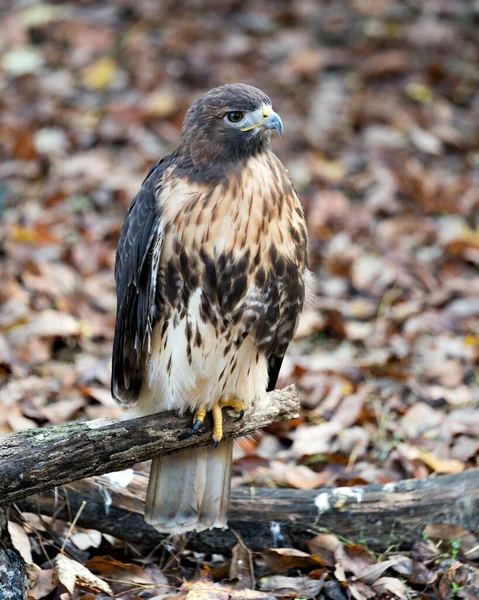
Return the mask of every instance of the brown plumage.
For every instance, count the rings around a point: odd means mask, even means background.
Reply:
[[[306,256],[307,236],[302,207],[284,167],[270,149],[271,130],[283,131],[281,121],[271,108],[271,101],[263,92],[244,83],[219,87],[202,96],[186,113],[179,149],[156,164],[150,171],[126,217],[118,247],[115,273],[117,285],[118,309],[114,343],[112,391],[117,399],[128,404],[137,401],[141,415],[171,409],[195,411],[198,425],[207,410],[213,410],[215,444],[221,440],[221,406],[230,405],[238,412],[254,408],[254,400],[274,387],[285,351],[293,336],[304,299],[308,273]],[[193,450],[153,461],[145,518],[160,530],[175,533],[225,525],[229,494],[232,444],[228,439],[215,448]]]

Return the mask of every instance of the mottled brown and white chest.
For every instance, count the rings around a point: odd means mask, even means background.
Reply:
[[[275,155],[269,152],[252,158],[215,184],[199,182],[180,176],[174,165],[165,172],[157,199],[159,211],[163,220],[164,238],[160,261],[158,290],[163,314],[186,314],[190,297],[196,290],[201,289],[201,316],[220,332],[226,333],[235,325],[236,343],[252,332],[262,352],[268,353],[275,347],[289,343],[304,299],[304,285],[303,276],[306,265],[307,236],[303,210],[285,169]]]

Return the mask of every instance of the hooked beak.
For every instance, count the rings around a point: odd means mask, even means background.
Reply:
[[[257,128],[261,128],[270,130],[275,129],[277,130],[280,136],[282,136],[283,130],[283,124],[278,114],[274,112],[270,106],[263,106],[262,108],[248,114],[247,117],[251,124],[241,128],[242,133]]]
[[[281,119],[278,114],[273,111],[272,110],[270,114],[267,118],[263,123],[263,127],[266,129],[276,129],[281,137],[283,132],[283,125]]]

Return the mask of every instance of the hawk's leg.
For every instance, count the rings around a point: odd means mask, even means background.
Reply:
[[[197,411],[196,410],[193,421],[193,425],[190,431],[189,432],[187,437],[190,437],[196,434],[204,421],[207,413],[206,409],[201,409]]]
[[[237,415],[235,422],[240,421],[244,416],[245,410],[246,408],[244,402],[235,398],[232,398],[226,401],[220,401],[220,407],[232,408]]]
[[[231,408],[239,415],[234,421],[238,421],[243,418],[245,410],[245,403],[235,398],[221,401],[213,407],[212,411],[214,424],[213,441],[213,446],[217,447],[223,436],[223,421],[222,408]]]

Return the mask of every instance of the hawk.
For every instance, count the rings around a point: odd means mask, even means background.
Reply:
[[[186,113],[179,148],[152,166],[125,218],[116,255],[117,314],[113,348],[112,393],[119,402],[137,405],[139,413],[145,415],[172,409],[194,413],[192,433],[196,432],[210,410],[214,419],[213,447],[194,449],[152,460],[144,519],[158,530],[174,534],[226,526],[232,458],[232,440],[222,440],[222,408],[232,408],[240,419],[248,409],[254,410],[254,400],[274,388],[285,353],[292,338],[303,306],[308,279],[307,260],[307,234],[303,208],[284,166],[271,150],[270,139],[274,129],[282,136],[283,124],[265,92],[245,84],[232,84],[212,89],[197,100]]]

